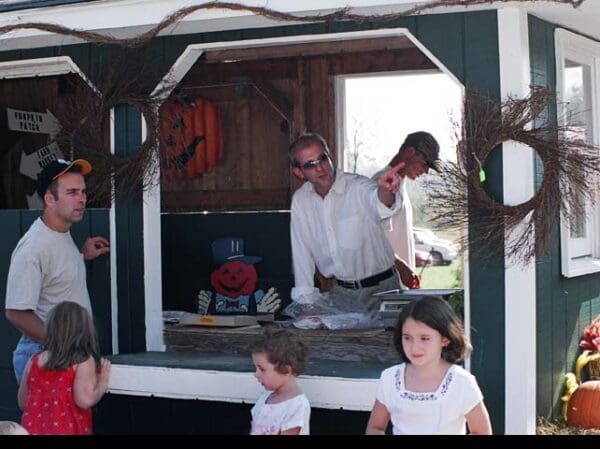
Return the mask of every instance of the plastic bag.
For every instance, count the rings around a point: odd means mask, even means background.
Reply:
[[[365,305],[353,296],[339,293],[328,292],[323,294],[318,293],[311,297],[312,301],[292,302],[283,310],[282,314],[293,318],[293,325],[298,328],[305,329],[329,329],[333,330],[346,329],[364,329],[385,327],[382,319],[378,311],[369,311]]]

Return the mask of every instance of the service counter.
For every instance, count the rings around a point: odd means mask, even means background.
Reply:
[[[196,351],[190,352],[173,352],[167,351],[117,355],[110,357],[112,365],[109,387],[109,393],[120,395],[139,396],[239,403],[254,403],[263,390],[254,375],[254,368],[250,354],[220,354]],[[299,376],[298,381],[308,397],[312,407],[328,409],[360,411],[370,411],[375,397],[376,385],[381,371],[391,364],[383,362],[366,362],[331,360],[311,357],[306,372]]]
[[[252,342],[263,331],[263,325],[240,327],[183,326],[178,324],[166,324],[163,332],[165,352],[151,352],[111,356],[112,368],[109,389],[112,394],[240,403],[254,403],[261,393],[263,387],[255,380],[250,348]],[[312,406],[317,408],[359,411],[370,411],[374,402],[376,385],[382,370],[400,361],[393,344],[393,331],[389,328],[341,330],[310,330],[291,328],[289,322],[274,322],[265,325],[285,327],[297,335],[309,346],[310,353],[307,371],[299,376],[299,382],[307,395]],[[447,298],[458,290],[390,292],[382,297],[382,304],[390,307],[382,312],[396,316],[402,304],[416,296],[435,293]]]

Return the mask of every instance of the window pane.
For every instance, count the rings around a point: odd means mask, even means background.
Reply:
[[[565,69],[565,88],[566,116],[567,124],[571,129],[572,137],[591,143],[593,134],[592,121],[591,90],[591,72],[589,66],[566,60]],[[570,222],[570,234],[571,238],[585,238],[587,233],[586,230],[586,221],[585,217],[580,217]],[[585,201],[582,197],[581,201]]]

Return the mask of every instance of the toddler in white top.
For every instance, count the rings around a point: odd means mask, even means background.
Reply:
[[[257,379],[266,390],[259,398],[251,411],[252,419],[250,435],[309,435],[310,406],[308,400],[296,382],[296,376],[304,370],[308,357],[308,348],[288,330],[267,328],[263,334],[251,347],[253,362],[256,368],[255,375]]]
[[[376,398],[366,430],[366,434],[384,434],[391,419],[394,435],[419,434],[467,434],[467,427],[470,434],[491,434],[491,424],[481,391],[474,376],[456,364],[462,360],[472,349],[465,335],[462,323],[446,300],[431,295],[413,301],[402,309],[394,333],[394,343],[404,363],[383,370],[377,389]]]

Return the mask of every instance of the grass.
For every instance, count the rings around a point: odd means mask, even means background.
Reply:
[[[459,255],[450,265],[436,266],[426,266],[423,270],[423,267],[417,267],[417,274],[421,273],[422,268],[421,288],[428,289],[460,288],[463,288],[462,279],[458,280],[459,271],[462,260]],[[458,285],[457,282],[461,282]]]

